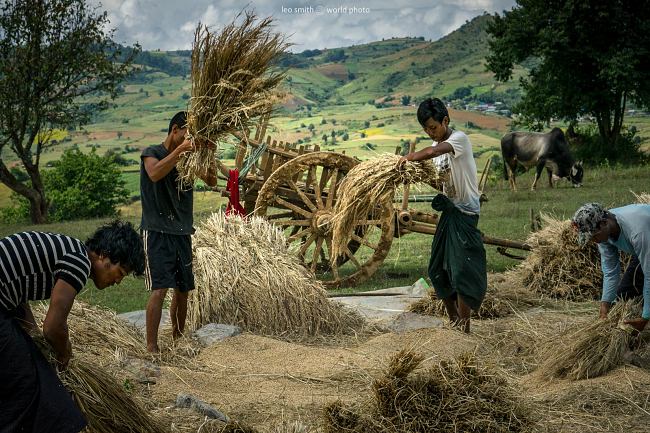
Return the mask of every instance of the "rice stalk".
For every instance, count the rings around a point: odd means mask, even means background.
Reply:
[[[398,168],[399,155],[383,154],[378,157],[360,163],[351,169],[344,178],[337,192],[337,199],[334,210],[334,216],[332,220],[333,246],[331,253],[333,260],[345,254],[346,249],[358,221],[376,219],[381,217],[381,210],[387,206],[391,206],[396,190],[406,183],[413,184],[424,183],[439,188],[441,177],[431,160],[416,162],[408,162]]]
[[[247,129],[253,119],[271,113],[274,98],[274,91],[284,78],[284,72],[272,70],[273,65],[289,45],[282,34],[273,32],[273,21],[271,17],[260,19],[251,11],[239,15],[217,34],[201,24],[196,28],[191,61],[191,73],[192,87],[188,110],[188,136],[196,144],[195,150],[182,154],[177,164],[180,183],[190,187],[197,177],[205,177],[213,165],[220,143],[228,135],[238,133],[247,137]],[[241,24],[236,23],[241,17]]]
[[[638,299],[624,302],[618,302],[610,311],[606,319],[597,319],[585,326],[579,325],[568,330],[559,337],[555,337],[547,342],[541,356],[542,362],[537,370],[540,375],[547,378],[566,378],[574,380],[593,378],[603,375],[625,362],[624,355],[630,349],[635,339],[635,330],[630,326],[623,323],[624,320],[640,316],[642,304]]]

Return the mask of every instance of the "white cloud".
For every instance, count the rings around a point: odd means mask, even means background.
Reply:
[[[118,42],[131,44],[138,41],[146,50],[159,49],[163,50],[190,49],[193,39],[193,33],[198,21],[217,28],[229,22],[245,8],[252,9],[260,16],[273,16],[278,30],[290,36],[290,41],[294,43],[293,51],[317,48],[331,48],[369,42],[386,38],[405,36],[423,36],[427,39],[436,40],[457,28],[466,21],[486,11],[490,13],[510,9],[516,0],[439,0],[435,3],[428,0],[345,0],[252,0],[247,4],[234,0],[90,0],[92,4],[102,4],[102,9],[109,11],[110,28],[115,28],[115,38]],[[306,9],[307,13],[297,13],[298,8]],[[317,14],[318,6],[322,6],[322,12]],[[346,9],[332,10],[341,7]]]

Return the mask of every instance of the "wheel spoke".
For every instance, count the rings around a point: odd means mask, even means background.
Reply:
[[[292,219],[288,220],[274,221],[273,224],[281,226],[310,226],[311,224],[311,220],[295,220]]]
[[[293,234],[287,238],[288,243],[290,243],[302,238],[304,238],[307,234],[311,232],[311,228],[309,227],[304,229],[303,229]]]
[[[285,200],[278,196],[276,196],[275,199],[276,203],[294,211],[295,212],[300,214],[308,218],[312,217],[312,213],[293,204]]]
[[[319,254],[321,250],[323,244],[324,238],[320,236],[316,242],[316,245],[314,249],[312,257],[311,270],[314,274],[316,271],[318,262]]]
[[[267,217],[268,220],[273,220],[282,218],[291,217],[292,216],[294,212],[293,211],[289,211],[287,212],[282,212],[274,214],[272,214],[268,216]]]
[[[312,212],[316,212],[317,208],[306,195],[292,180],[288,180],[287,182],[292,189],[298,194],[303,201],[309,208]]]
[[[334,170],[331,177],[330,186],[328,192],[326,208],[330,210],[333,206],[333,201],[335,197],[336,192],[336,188],[338,181],[338,175],[339,171],[338,167],[334,169]]]
[[[354,255],[350,250],[349,247],[346,246],[345,253],[348,257],[360,271],[361,268],[361,265]]]
[[[321,175],[321,178],[319,182],[319,187],[322,193],[324,191],[326,186],[329,179],[329,170],[327,167],[323,167]]]
[[[320,186],[320,182],[314,182],[314,189],[316,201],[316,204],[320,210],[323,208],[323,201],[322,194]],[[313,177],[315,180],[316,176],[316,170],[317,170],[316,166],[311,166],[309,172],[311,176],[311,171],[313,167],[314,173]]]
[[[304,258],[306,252],[308,248],[314,241],[317,237],[317,233],[312,233],[311,235],[305,242],[300,249],[299,252],[300,257]]]
[[[352,234],[351,239],[356,241],[376,251],[379,247],[378,245],[372,244],[366,239],[359,236],[355,234]]]

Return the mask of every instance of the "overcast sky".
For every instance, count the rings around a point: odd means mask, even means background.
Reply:
[[[511,9],[516,0],[348,0],[251,0],[246,9],[252,9],[260,16],[273,16],[280,31],[288,35],[294,52],[317,48],[333,48],[375,41],[384,38],[410,36],[436,40],[457,28],[466,21],[486,11],[492,13]],[[92,4],[99,5],[109,13],[110,27],[115,29],[115,41],[131,45],[138,41],[145,50],[167,50],[190,49],[195,28],[199,21],[217,28],[231,21],[247,4],[240,0],[90,0]]]

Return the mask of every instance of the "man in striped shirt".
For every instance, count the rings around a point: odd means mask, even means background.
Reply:
[[[144,270],[144,253],[141,239],[130,223],[116,221],[99,228],[85,243],[65,235],[39,232],[22,232],[0,239],[0,384],[0,428],[1,432],[36,431],[79,432],[86,423],[73,401],[27,332],[39,332],[28,302],[50,299],[49,307],[43,322],[43,335],[53,349],[60,369],[65,369],[72,355],[67,319],[75,298],[90,277],[99,290],[120,282],[129,272],[140,276]]]

